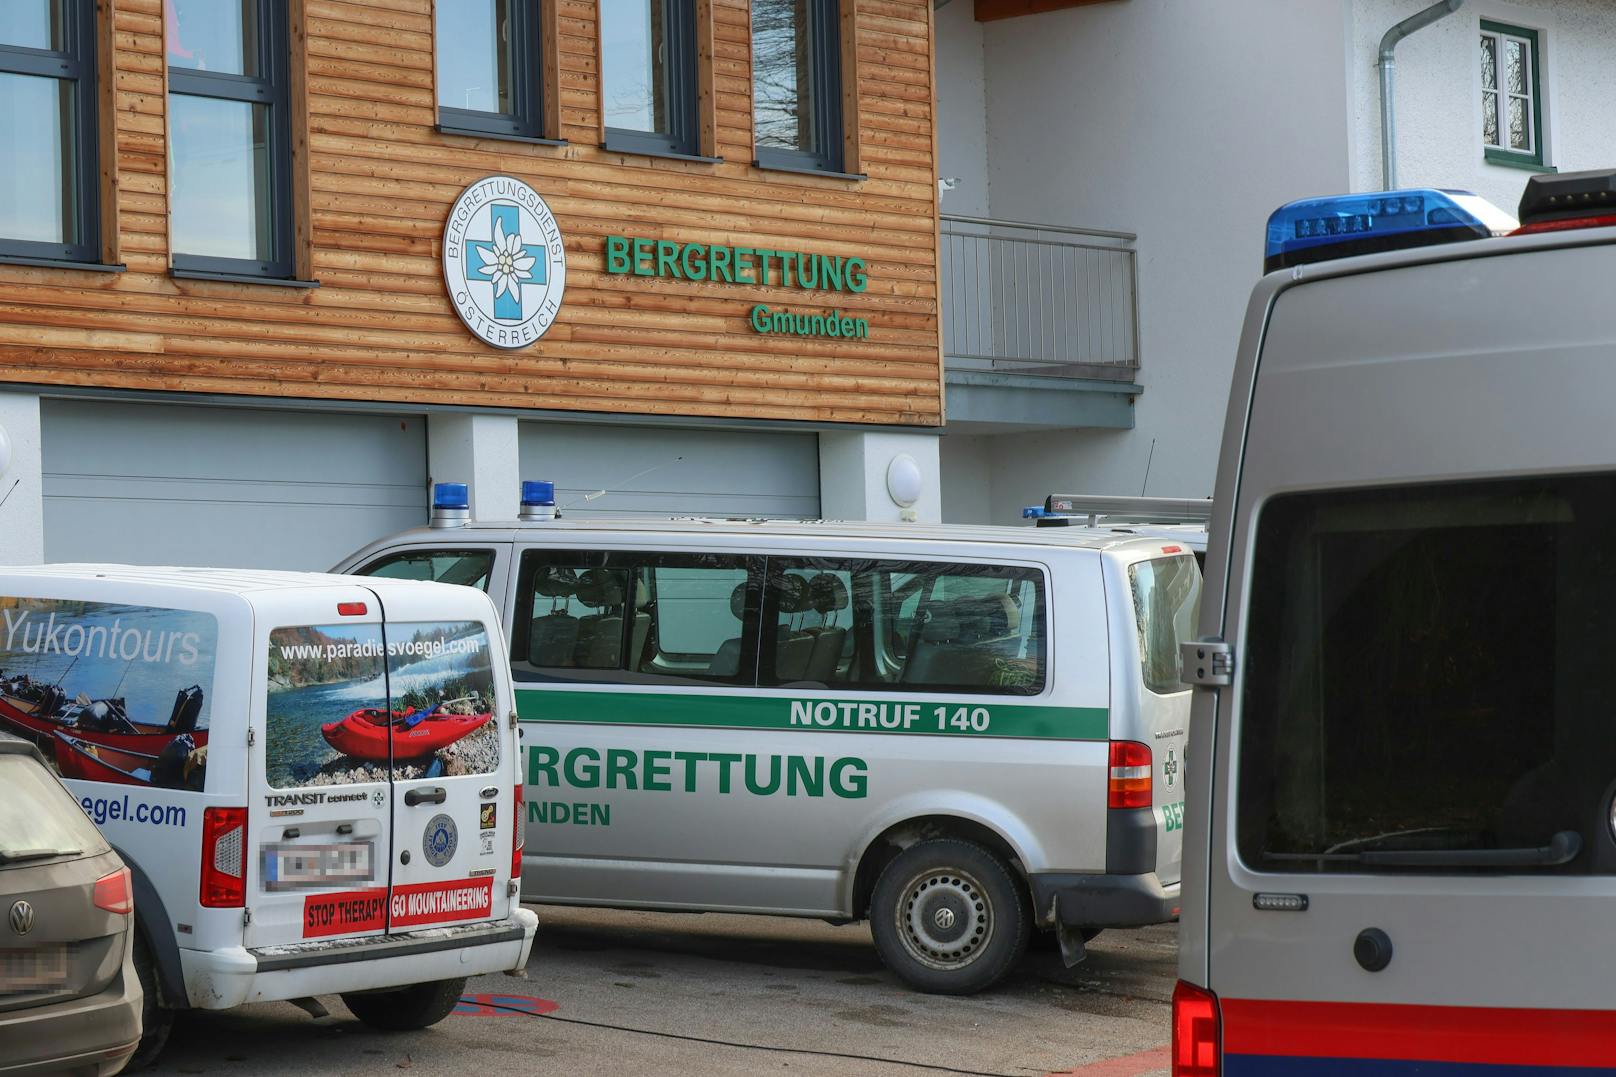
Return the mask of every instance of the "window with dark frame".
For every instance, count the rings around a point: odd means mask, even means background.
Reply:
[[[843,168],[843,131],[839,0],[752,0],[751,23],[755,154],[759,167],[809,171],[838,172]]]
[[[686,156],[699,155],[695,0],[601,0],[602,77],[606,148],[619,151]]]
[[[294,274],[291,181],[288,14],[287,0],[165,0],[169,138],[171,262],[174,273],[290,279]]]
[[[1539,38],[1537,31],[1484,20],[1481,24],[1480,45],[1481,75],[1481,107],[1485,159],[1493,163],[1527,166],[1546,165],[1542,136],[1542,111]]]
[[[95,0],[6,0],[0,7],[0,143],[8,164],[0,173],[0,258],[97,263],[101,260]]]
[[[544,141],[541,0],[456,0],[453,4],[441,0],[436,6],[435,30],[439,129],[445,132]]]

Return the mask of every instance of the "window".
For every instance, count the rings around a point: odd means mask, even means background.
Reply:
[[[99,184],[95,39],[95,5],[93,0],[6,0],[0,7],[0,154],[7,164],[0,171],[0,256],[94,263],[100,261]]]
[[[601,0],[603,90],[607,149],[692,156],[698,153],[697,122],[697,67],[694,0]]]
[[[522,555],[512,636],[513,670],[518,681],[562,680],[621,683],[710,683],[748,685],[754,683],[761,559],[727,555],[529,550]]]
[[[840,24],[837,0],[753,0],[751,14],[754,121],[757,162],[760,166],[817,171],[839,172],[843,164],[843,137]]]
[[[1616,475],[1554,477],[1283,496],[1265,506],[1258,523],[1237,742],[1238,847],[1244,862],[1258,870],[1293,872],[1509,869],[1615,874],[1610,808],[1616,767],[1616,706],[1609,689],[1609,641],[1616,637],[1616,555]],[[1537,853],[1568,831],[1581,852],[1562,866]]]
[[[543,139],[541,20],[540,0],[440,0],[436,5],[437,88],[440,130],[460,133],[537,140]]]
[[[1036,695],[1044,689],[1047,667],[1043,579],[1035,570],[1000,566],[857,560],[769,558],[760,647],[760,683],[767,686],[810,685],[865,691],[953,691],[1005,695]]]
[[[284,279],[293,277],[288,19],[286,0],[165,0],[167,59],[169,74],[170,227],[173,269],[178,273],[242,275]]]
[[[1542,144],[1542,105],[1540,91],[1539,39],[1536,31],[1483,21],[1480,39],[1481,65],[1482,121],[1485,157],[1494,163],[1541,166],[1546,164]]]
[[[1190,689],[1182,680],[1180,645],[1194,639],[1201,593],[1201,572],[1193,556],[1181,556],[1156,559],[1132,565],[1129,570],[1139,651],[1144,684],[1152,693],[1173,695]]]
[[[468,586],[487,591],[494,558],[493,552],[486,550],[460,550],[452,551],[431,549],[411,551],[389,555],[359,570],[358,574],[385,578],[430,581]]]

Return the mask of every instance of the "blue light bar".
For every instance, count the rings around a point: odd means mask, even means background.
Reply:
[[[545,480],[522,481],[521,488],[521,505],[526,506],[548,507],[555,505],[554,494],[554,482]]]
[[[467,483],[451,482],[442,482],[434,485],[433,498],[433,510],[469,510],[469,492]]]
[[[1507,234],[1518,226],[1513,219],[1487,201],[1469,192],[1423,188],[1300,200],[1281,207],[1268,218],[1264,272],[1349,256],[1478,239]]]
[[[1035,506],[1023,507],[1022,514],[1022,519],[1040,519],[1054,514],[1048,513],[1043,506]]]

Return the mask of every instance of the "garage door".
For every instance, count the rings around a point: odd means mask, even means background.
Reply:
[[[549,479],[556,483],[558,507],[577,516],[623,515],[817,518],[819,514],[818,435],[641,427],[602,427],[562,424],[522,423],[520,439],[521,474],[524,479]]]
[[[426,457],[425,422],[418,416],[319,413],[46,399],[41,405],[46,559],[323,570],[360,546],[388,533],[425,522]]]

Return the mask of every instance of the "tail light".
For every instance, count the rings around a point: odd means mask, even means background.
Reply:
[[[1153,768],[1151,750],[1147,744],[1125,741],[1114,741],[1110,743],[1109,762],[1108,808],[1115,809],[1149,808],[1153,806],[1152,774]]]
[[[125,867],[98,880],[93,888],[93,902],[96,908],[115,914],[126,915],[132,912],[133,906],[130,871]]]
[[[1175,987],[1172,999],[1172,1018],[1171,1077],[1221,1077],[1221,1020],[1216,996],[1208,990],[1180,980]]]
[[[247,808],[209,807],[203,811],[201,866],[200,902],[203,907],[218,908],[241,907],[245,905],[246,842]]]
[[[525,840],[524,787],[519,781],[514,788],[514,800],[511,877],[519,883],[522,877],[524,844]]]

